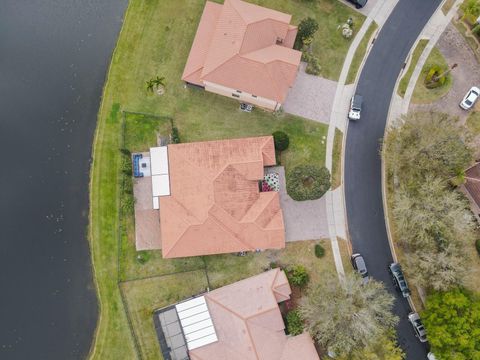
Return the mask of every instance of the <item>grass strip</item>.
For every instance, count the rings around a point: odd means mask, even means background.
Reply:
[[[367,49],[369,43],[373,33],[375,32],[378,27],[377,23],[373,21],[370,25],[361,41],[360,42],[356,50],[350,66],[346,81],[346,84],[352,84],[355,80],[360,66],[366,53]]]
[[[400,82],[396,93],[402,97],[404,96],[412,75],[417,63],[419,58],[427,45],[429,40],[425,39],[421,39],[417,44],[413,52],[411,60],[408,69],[405,73]]]

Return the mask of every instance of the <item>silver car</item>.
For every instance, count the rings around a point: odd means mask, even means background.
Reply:
[[[409,321],[412,325],[415,332],[415,336],[422,342],[426,342],[427,341],[426,330],[422,323],[418,314],[419,313],[410,313],[408,316]]]
[[[471,109],[477,100],[480,94],[480,90],[479,88],[474,86],[468,92],[463,99],[459,105],[462,109],[467,110]]]
[[[363,282],[366,283],[369,281],[369,276],[366,265],[364,259],[362,255],[358,253],[356,253],[351,256],[351,260],[353,268],[358,272],[363,279]]]

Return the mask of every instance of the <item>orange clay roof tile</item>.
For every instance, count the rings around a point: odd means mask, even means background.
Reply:
[[[247,251],[258,249],[281,248],[285,247],[284,221],[277,192],[259,192],[259,181],[263,179],[264,166],[274,164],[275,155],[272,135],[261,137],[168,145],[171,195],[160,197],[160,219],[163,256],[167,258]]]
[[[277,303],[289,299],[291,292],[285,273],[279,269],[274,269],[212,291],[205,295],[206,302],[218,337],[218,341],[195,349],[189,352],[191,359],[200,360],[296,360],[320,360],[311,339],[307,333],[297,336],[286,337],[284,330],[285,326]]]
[[[223,5],[213,4],[207,0],[185,68],[182,80],[203,86],[205,82],[211,82],[231,88],[240,90],[280,102],[285,100],[289,88],[293,85],[301,57],[301,52],[292,49],[297,31],[296,27],[289,24],[291,20],[291,15],[262,7],[239,0],[226,0]]]

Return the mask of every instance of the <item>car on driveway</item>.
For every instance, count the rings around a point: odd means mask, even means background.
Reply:
[[[480,94],[480,90],[479,88],[474,86],[468,92],[463,99],[460,104],[459,104],[462,109],[467,110],[471,109],[477,100]]]
[[[357,9],[362,8],[366,5],[368,0],[346,0],[348,1],[354,5]]]
[[[349,120],[359,120],[362,108],[363,101],[363,97],[361,95],[355,94],[352,98],[350,104],[350,109],[348,115]]]
[[[422,323],[418,314],[419,313],[411,313],[407,316],[410,323],[411,323],[415,333],[415,336],[422,342],[426,342],[427,340],[426,332],[425,328]]]
[[[409,289],[402,270],[400,264],[396,263],[391,263],[388,268],[389,271],[392,276],[396,288],[397,288],[401,291],[402,295],[406,298],[410,295],[410,291]]]
[[[363,279],[364,284],[365,283],[369,280],[367,268],[364,259],[362,255],[358,253],[356,253],[351,256],[351,260],[353,268],[358,272]]]

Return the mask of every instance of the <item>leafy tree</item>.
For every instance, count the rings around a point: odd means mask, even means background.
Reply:
[[[428,334],[428,337],[432,352],[441,360],[467,360],[480,359],[480,299],[464,290],[460,289],[455,289],[448,292],[435,293],[427,297],[426,306],[422,318]]]
[[[464,14],[465,15],[472,17],[478,17],[480,14],[480,1],[478,0],[469,0],[465,2],[460,6],[460,7]]]
[[[387,334],[380,336],[375,340],[371,344],[364,348],[354,352],[347,357],[342,358],[339,360],[403,360],[405,357],[405,355],[401,348],[396,344],[395,336],[395,332],[393,330],[387,332]]]
[[[280,152],[285,150],[288,148],[289,144],[289,137],[285,132],[281,131],[276,131],[272,134],[274,139],[275,149]]]
[[[300,49],[306,41],[310,41],[307,39],[311,39],[318,29],[319,26],[317,21],[311,17],[307,17],[307,18],[302,19],[299,25],[298,26],[298,30],[296,39],[295,44],[297,49]]]
[[[472,163],[472,151],[468,144],[469,138],[463,133],[461,128],[455,125],[455,120],[446,114],[433,112],[414,112],[402,118],[403,125],[390,130],[386,139],[386,150],[383,154],[388,164],[389,174],[393,176],[403,185],[409,187],[415,187],[422,183],[427,175],[446,180],[462,173],[465,168]]]
[[[465,259],[467,255],[464,249],[466,243],[471,244],[475,238],[473,218],[464,196],[448,187],[448,180],[462,173],[472,160],[472,152],[467,143],[468,139],[446,114],[431,113],[415,113],[403,118],[405,124],[390,131],[386,139],[386,146],[383,151],[390,177],[396,184],[393,202],[393,216],[397,237],[407,253],[406,270],[417,285],[436,290],[446,290],[461,283],[465,269]]]
[[[313,165],[299,165],[287,173],[287,192],[295,201],[312,200],[317,199],[324,195],[331,185],[330,178],[330,173],[326,167],[321,168]]]
[[[302,317],[306,322],[306,327],[315,339],[325,348],[329,348],[339,356],[345,356],[364,348],[374,346],[376,341],[396,325],[398,318],[391,311],[394,301],[394,297],[386,291],[382,283],[372,280],[365,285],[357,274],[348,274],[343,284],[339,282],[337,276],[331,275],[325,277],[322,282],[309,290],[307,294],[302,300],[299,310]]]
[[[304,328],[303,320],[302,319],[298,310],[293,310],[289,312],[288,312],[286,317],[287,329],[288,333],[291,335],[298,335],[302,333]]]
[[[299,287],[303,287],[307,284],[309,280],[309,276],[307,271],[305,267],[302,265],[296,265],[289,267],[287,270],[287,276],[290,283],[294,285]]]

